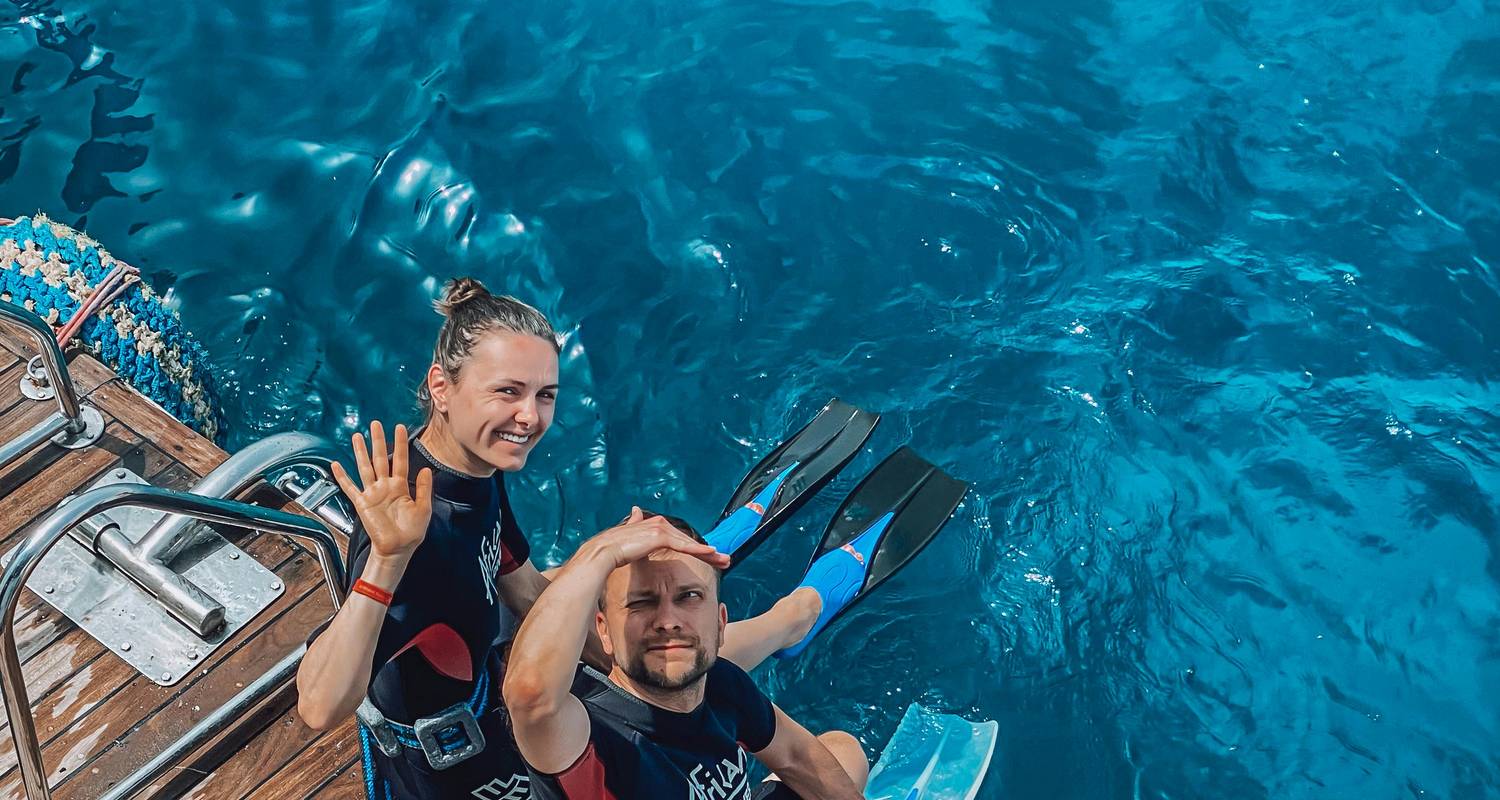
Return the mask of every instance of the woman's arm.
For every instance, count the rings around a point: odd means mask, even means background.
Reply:
[[[371,680],[374,652],[387,609],[385,605],[363,595],[350,593],[345,603],[325,630],[310,644],[297,673],[298,715],[311,729],[322,731],[336,726],[353,713],[364,697]],[[378,559],[371,555],[360,578],[390,592],[399,583],[406,566],[406,559]]]
[[[405,426],[396,426],[394,452],[388,454],[383,428],[377,420],[370,425],[371,447],[367,453],[362,435],[353,434],[354,455],[363,489],[359,488],[337,462],[332,465],[333,477],[354,505],[370,542],[370,553],[359,578],[386,592],[394,593],[413,554],[424,539],[431,514],[432,473],[424,467],[417,476],[414,494],[408,484],[408,444]],[[329,626],[310,644],[297,672],[298,713],[305,723],[318,731],[333,727],[352,714],[364,696],[370,683],[374,653],[387,610],[385,604],[364,595],[352,592]]]

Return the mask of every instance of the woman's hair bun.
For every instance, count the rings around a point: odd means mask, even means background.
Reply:
[[[461,277],[448,281],[444,289],[444,296],[434,304],[436,311],[446,317],[451,317],[456,309],[478,298],[491,296],[489,290],[477,279],[470,277]]]

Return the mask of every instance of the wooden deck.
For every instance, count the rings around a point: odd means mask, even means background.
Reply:
[[[191,677],[169,688],[149,681],[29,591],[24,593],[16,618],[18,643],[53,797],[69,800],[94,800],[299,645],[332,612],[316,557],[288,539],[221,527],[220,532],[280,576],[288,591],[209,657]],[[102,439],[88,449],[67,452],[49,444],[0,472],[0,552],[9,550],[62,499],[111,469],[123,465],[157,485],[184,490],[228,456],[150,403],[93,358],[72,357],[69,367],[78,391],[103,412],[107,424]],[[259,798],[358,798],[364,796],[358,742],[351,723],[326,735],[313,732],[295,718],[293,689],[289,684],[266,704],[190,758],[140,797],[218,799]],[[56,404],[25,400],[17,384],[33,351],[25,341],[0,330],[0,438],[9,439],[52,413]],[[0,720],[0,800],[24,799],[9,728]]]

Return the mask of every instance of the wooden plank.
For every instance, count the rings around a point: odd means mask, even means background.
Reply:
[[[21,394],[19,382],[25,372],[25,364],[15,360],[10,360],[4,367],[0,367],[0,413],[6,413],[22,402],[38,402],[29,400]],[[0,360],[5,360],[1,355]]]
[[[87,351],[76,344],[64,349],[64,357],[70,368],[70,373],[76,382],[82,377],[86,379],[91,375],[103,375],[98,381],[107,380],[116,376],[111,370]],[[20,362],[25,363],[40,352],[37,343],[28,336],[19,334],[13,327],[0,327],[0,352],[7,353],[17,358]],[[80,394],[85,394],[93,388],[79,388]],[[81,371],[88,373],[81,376]],[[82,362],[89,362],[88,366]]]
[[[288,710],[186,794],[181,795],[182,800],[242,800],[248,797],[259,797],[258,791],[263,785],[279,783],[278,772],[321,739],[330,734],[312,730],[302,723],[294,711]],[[332,731],[332,735],[354,741],[357,758],[357,739],[352,721]]]
[[[363,766],[361,760],[357,758],[334,777],[329,783],[317,790],[315,794],[309,796],[322,800],[366,800]],[[354,745],[358,747],[357,736],[354,736]]]
[[[320,734],[301,723],[294,711],[288,710],[260,732],[246,745],[226,760],[189,791],[181,796],[183,800],[237,800],[245,797],[259,785],[317,739]]]
[[[62,729],[75,723],[137,673],[124,662],[112,656],[107,664],[95,665],[95,660],[109,651],[95,638],[63,617],[68,626],[60,637],[25,666],[24,674],[35,719],[50,719],[48,731],[39,721],[38,733],[44,744]],[[262,563],[278,567],[296,553],[278,537],[261,537],[245,545],[244,551]],[[0,742],[0,764],[10,751]],[[8,722],[0,722],[0,734],[8,730]]]
[[[9,549],[14,538],[40,515],[53,507],[65,497],[96,479],[104,470],[118,466],[127,454],[137,451],[142,443],[133,431],[117,423],[108,425],[100,438],[93,446],[77,451],[69,451],[69,458],[55,460],[31,479],[13,488],[5,478],[0,479],[0,532],[0,549]],[[59,450],[53,446],[47,450]]]
[[[23,373],[23,366],[14,365],[0,372],[0,441],[10,441],[20,436],[48,415],[55,407],[24,398],[20,393],[17,381]],[[27,461],[33,456],[34,452],[22,456],[8,468],[0,468],[0,477],[10,473],[25,474],[24,469],[16,466]],[[10,486],[0,485],[0,496],[7,494],[20,482],[20,477],[9,480]]]
[[[114,373],[90,355],[80,350],[75,350],[65,354],[68,370],[76,392],[81,397],[88,395],[105,382],[120,379]],[[27,362],[36,351],[32,350],[20,357],[14,365],[6,368],[7,373],[13,372],[15,379],[5,381],[4,385],[0,385],[0,408],[7,408],[23,397],[20,393],[19,379],[24,375]],[[54,409],[57,407],[56,401],[28,401],[40,405],[46,405]],[[4,338],[3,332],[0,332],[0,343]]]
[[[18,652],[24,664],[73,627],[72,623],[63,615],[46,605],[34,605],[24,595],[18,610],[17,627]]]
[[[21,332],[19,328],[8,324],[0,327],[0,350],[24,360],[37,353],[37,345],[30,336]]]
[[[16,380],[6,380],[7,376],[19,379],[19,367],[0,375],[0,409],[9,409],[0,415],[0,442],[14,439],[45,419],[57,410],[55,402],[32,401],[21,398]],[[0,471],[0,496],[14,493],[28,475],[32,475],[75,452],[49,444],[39,447],[31,453]],[[70,368],[78,391],[86,396],[114,376],[92,359],[80,358]],[[111,419],[106,414],[106,423]]]
[[[147,760],[175,742],[181,733],[261,675],[269,666],[302,643],[312,626],[327,617],[328,611],[313,600],[305,600],[290,611],[278,626],[260,634],[252,647],[246,647],[216,670],[230,675],[210,675],[217,680],[201,680],[167,707],[154,713],[129,732],[129,737],[86,765],[86,772],[73,782],[64,784],[58,798],[88,800],[128,776]],[[267,727],[262,722],[234,732],[243,741]],[[276,711],[285,711],[290,705],[292,683],[288,680],[287,691],[277,699]],[[198,774],[205,769],[189,758],[186,762]],[[266,768],[256,767],[261,777],[268,773]],[[266,648],[272,650],[272,657],[267,657]]]
[[[28,491],[15,493],[0,500],[0,531],[7,530],[9,521],[33,517],[109,470],[121,465],[151,476],[153,483],[171,488],[188,488],[198,477],[176,463],[152,475],[153,468],[168,462],[165,453],[148,443],[126,439],[134,433],[116,423],[106,429],[106,434],[94,447],[81,451],[71,459],[56,462],[27,485]],[[18,615],[18,643],[23,659],[31,658],[39,651],[62,638],[73,626],[27,591]],[[26,672],[30,695],[34,700],[72,674],[69,665],[80,668],[103,649],[94,650],[79,642],[73,642],[46,663]],[[265,564],[278,565],[295,551],[283,536],[255,537],[253,546],[240,542],[249,532],[225,527],[220,531],[230,541],[241,545]],[[0,547],[10,547],[10,538],[0,538]],[[303,587],[291,586],[295,593]],[[44,488],[31,490],[38,483]],[[117,451],[124,451],[114,460]]]
[[[327,605],[283,621],[286,610],[304,605],[302,595],[285,594],[224,646],[209,657],[188,685],[164,690],[112,655],[102,658],[88,681],[63,686],[43,708],[34,708],[34,717],[58,731],[44,747],[44,762],[49,765],[49,783],[60,784],[88,765],[101,752],[118,752],[102,765],[115,767],[107,775],[99,764],[86,775],[107,782],[120,779],[133,768],[157,752],[203,715],[202,708],[213,709],[300,642],[321,618],[308,621],[301,617],[328,616]],[[278,573],[288,586],[306,585],[318,567],[306,554],[297,554]],[[14,741],[8,738],[0,742],[0,763],[5,770],[0,779],[11,792],[0,796],[17,796],[19,775],[14,773]],[[59,718],[65,701],[70,709],[88,712],[84,717]],[[137,726],[153,728],[145,741],[135,739]],[[129,747],[111,746],[129,731]]]
[[[104,740],[91,731],[65,735],[48,750],[56,752],[60,768],[75,772],[83,768],[82,780],[67,784],[69,797],[95,798],[102,789],[124,778],[150,758],[170,746],[188,729],[305,641],[306,635],[331,614],[331,607],[319,588],[315,588],[267,626],[251,633],[252,642],[238,648],[217,664],[204,667],[194,682],[164,706],[156,706],[150,699],[160,688],[140,677],[134,680],[109,703],[130,719],[128,726],[112,717],[95,714],[88,719],[86,727],[108,732],[108,739],[130,732],[123,745],[110,747],[96,757],[92,757],[93,744]],[[295,556],[284,578],[290,584],[304,584],[317,567],[309,556]],[[137,722],[144,706],[146,713],[144,721]]]
[[[25,595],[17,629],[44,751],[49,783],[59,787],[59,798],[93,798],[139,766],[302,641],[331,612],[315,558],[282,537],[258,536],[242,545],[264,563],[263,555],[278,554],[287,594],[208,660],[188,685],[164,689],[144,679],[36,597]],[[152,477],[153,484],[185,488],[228,456],[146,399],[90,356],[70,354],[70,372],[76,386],[109,420],[103,445],[76,452],[45,446],[0,474],[0,542],[9,539],[71,492],[118,464]],[[275,749],[307,777],[297,786],[321,797],[323,785],[354,798],[363,792],[357,740],[351,727],[318,736],[287,711],[295,696],[289,683],[244,722],[216,738],[217,757],[209,762],[202,751],[183,763],[184,775],[231,753],[251,766],[249,782],[235,780],[246,796],[268,772],[266,763],[245,762],[243,753]],[[22,400],[17,386],[25,367],[18,354],[30,356],[27,345],[0,332],[0,437],[22,432],[51,413],[54,405]],[[314,744],[335,756],[317,776],[267,720],[278,715],[293,721],[292,746]],[[0,797],[19,797],[19,776],[14,769],[13,740],[0,735]],[[295,513],[306,511],[275,496],[272,503]],[[244,539],[242,530],[220,529],[231,542]]]
[[[324,733],[273,774],[264,777],[264,781],[247,797],[256,800],[300,800],[311,797],[321,797],[317,790],[352,763],[358,762],[360,755],[358,738],[354,731],[354,722],[352,718],[338,727]]]
[[[24,491],[15,492],[0,499],[0,547],[8,548],[21,537],[12,535],[14,520],[33,517],[41,510],[48,509],[63,497],[117,466],[134,464],[146,470],[158,458],[147,451],[155,449],[143,442],[130,440],[131,433],[122,426],[114,425],[107,428],[100,447],[88,450],[75,462],[56,462],[33,481],[26,484]],[[28,592],[23,595],[16,618],[18,652],[24,663],[63,634],[72,624]],[[125,449],[118,461],[106,462],[114,449]],[[29,533],[29,525],[18,533]]]
[[[213,444],[156,406],[122,380],[114,380],[98,386],[89,396],[90,401],[140,434],[144,438],[157,444],[170,456],[201,475],[210,471],[228,457]]]

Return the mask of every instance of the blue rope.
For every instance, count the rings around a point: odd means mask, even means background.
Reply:
[[[190,428],[222,445],[227,428],[206,350],[185,331],[178,315],[165,307],[157,296],[148,297],[139,283],[130,286],[106,311],[122,308],[139,324],[156,334],[167,353],[176,352],[185,376],[175,379],[153,351],[139,352],[133,331],[122,338],[112,318],[93,316],[81,325],[77,337],[117,374]],[[103,263],[108,254],[73,230],[60,225],[67,233],[60,236],[51,221],[23,217],[0,228],[0,242],[11,240],[22,250],[34,243],[43,260],[55,254],[70,274],[81,273],[90,287],[99,285],[111,270]],[[67,285],[49,286],[40,270],[30,275],[23,274],[19,261],[0,262],[0,296],[8,295],[12,304],[28,306],[45,320],[55,310],[59,327],[79,311],[81,304],[69,293]],[[198,408],[189,398],[192,393],[200,394],[204,407]]]

